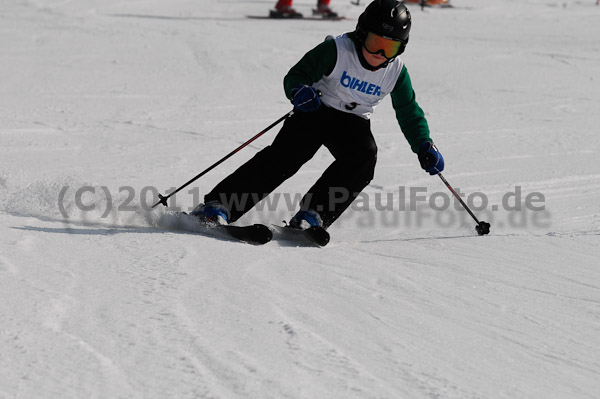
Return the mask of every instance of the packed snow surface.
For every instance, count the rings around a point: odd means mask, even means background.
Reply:
[[[371,123],[379,148],[377,174],[350,212],[330,229],[332,244],[320,249],[277,240],[260,247],[178,230],[164,221],[173,209],[149,209],[158,194],[184,183],[292,109],[281,88],[287,70],[327,35],[351,31],[367,2],[332,1],[332,7],[348,18],[342,21],[287,21],[248,19],[246,15],[265,15],[275,1],[209,0],[19,0],[0,3],[0,398],[506,398],[575,399],[600,397],[600,41],[600,7],[592,0],[454,0],[452,9],[410,7],[414,19],[409,46],[403,57],[435,140],[446,161],[445,178],[465,195],[478,218],[492,223],[491,234],[479,237],[473,219],[453,201],[440,179],[424,174],[397,125],[389,98],[377,108]],[[295,213],[293,203],[333,160],[323,149],[296,175],[238,223],[280,223]],[[274,139],[276,128],[178,194],[174,205],[188,211],[210,188]],[[314,0],[294,1],[297,10],[310,15]]]

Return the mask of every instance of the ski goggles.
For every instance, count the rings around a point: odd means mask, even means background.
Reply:
[[[368,32],[363,45],[367,52],[374,54],[379,54],[383,56],[388,59],[391,59],[397,56],[401,51],[404,45],[404,43],[400,41],[389,39],[375,34],[371,32]]]

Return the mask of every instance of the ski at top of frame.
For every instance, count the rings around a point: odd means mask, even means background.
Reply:
[[[279,21],[283,20],[306,21],[339,21],[347,19],[343,16],[331,17],[312,16],[294,17],[274,17],[267,15],[247,15],[246,17],[250,19],[273,20],[279,20]]]

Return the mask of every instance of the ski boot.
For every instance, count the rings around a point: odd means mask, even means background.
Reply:
[[[313,16],[316,16],[324,18],[322,19],[333,18],[331,19],[340,17],[337,13],[332,10],[331,9],[328,5],[324,5],[318,4],[317,9],[313,9]]]
[[[295,18],[303,18],[302,14],[298,12],[290,6],[284,6],[278,7],[276,6],[275,10],[270,10],[270,15],[269,13],[270,18],[288,19]]]
[[[292,218],[287,226],[283,228],[283,233],[292,233],[292,236],[299,237],[303,237],[310,242],[322,247],[327,245],[330,240],[330,236],[323,225],[322,219],[318,212],[309,208],[308,210],[301,210]]]
[[[318,212],[309,208],[308,210],[301,210],[291,219],[289,223],[289,227],[297,229],[305,230],[314,227],[323,228],[323,222]]]
[[[208,225],[227,225],[230,217],[230,213],[228,209],[223,205],[217,201],[210,201],[205,204],[199,204],[191,213],[191,215],[197,217],[201,223]]]

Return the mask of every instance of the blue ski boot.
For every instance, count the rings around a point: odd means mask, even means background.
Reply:
[[[230,213],[228,209],[223,205],[217,201],[211,201],[204,204],[199,204],[191,213],[192,216],[199,218],[201,222],[210,225],[227,225],[230,217]]]
[[[289,226],[296,229],[300,229],[304,230],[313,227],[323,227],[323,222],[318,212],[309,208],[308,210],[300,210],[290,221]]]
[[[330,240],[330,236],[324,227],[322,219],[318,212],[309,208],[308,210],[301,210],[290,220],[289,224],[285,227],[274,226],[275,231],[282,233],[284,237],[303,240],[321,247],[327,245]]]

